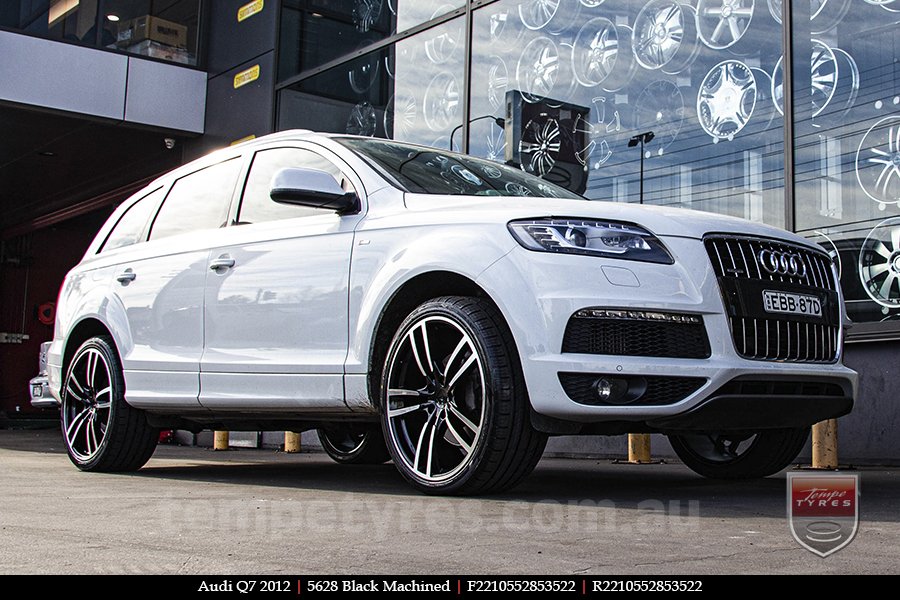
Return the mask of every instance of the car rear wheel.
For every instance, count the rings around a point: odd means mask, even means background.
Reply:
[[[748,479],[765,477],[778,472],[790,465],[801,451],[809,435],[809,428],[767,430],[746,434],[715,433],[683,435],[669,435],[669,440],[678,457],[692,470],[704,477],[722,479]]]
[[[77,350],[69,365],[61,392],[61,423],[68,454],[72,462],[81,470],[102,472],[133,471],[143,466],[154,452],[158,439],[158,430],[148,425],[145,413],[128,405],[124,399],[125,385],[120,361],[112,340],[107,336],[97,336],[87,340]]]
[[[381,388],[384,436],[395,465],[410,483],[423,492],[434,494],[478,494],[509,489],[532,471],[539,459],[546,443],[546,436],[534,430],[530,424],[529,402],[513,341],[499,312],[487,300],[465,297],[443,297],[426,302],[413,311],[400,326],[389,348]]]
[[[380,426],[368,424],[351,424],[329,425],[319,428],[317,434],[323,448],[328,456],[337,463],[346,464],[382,464],[387,462],[390,458]]]

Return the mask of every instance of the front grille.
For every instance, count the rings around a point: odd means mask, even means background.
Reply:
[[[717,235],[705,237],[705,244],[725,301],[736,351],[745,358],[761,360],[828,363],[837,360],[840,320],[836,280],[827,254],[794,244],[768,239]],[[750,308],[757,302],[762,303],[761,296],[763,288],[806,294],[820,295],[823,299],[823,314],[821,318],[811,318],[789,314],[769,314]],[[788,273],[772,274],[761,264],[760,255],[765,251],[788,254],[799,258],[800,265]]]
[[[638,379],[646,383],[646,390],[627,406],[660,406],[674,404],[683,400],[698,390],[706,383],[707,379],[698,377],[638,376],[609,375],[610,378]],[[614,405],[598,401],[594,386],[595,382],[600,378],[605,376],[598,374],[568,373],[559,373],[559,379],[565,392],[571,400],[580,404],[591,405]]]
[[[568,353],[677,358],[708,358],[710,354],[710,347],[705,327],[701,319],[694,323],[665,322],[573,316],[568,322],[563,340],[562,351]]]

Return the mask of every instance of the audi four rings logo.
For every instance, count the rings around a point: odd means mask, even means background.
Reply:
[[[763,249],[758,254],[758,258],[759,262],[766,271],[774,275],[781,275],[803,277],[806,275],[806,266],[801,256],[797,254],[768,249]]]

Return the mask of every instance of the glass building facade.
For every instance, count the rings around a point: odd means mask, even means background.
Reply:
[[[281,13],[276,125],[391,138],[462,151],[515,165],[578,190],[590,199],[677,206],[732,215],[793,230],[823,245],[836,258],[855,336],[875,338],[900,335],[900,62],[900,0],[818,0],[783,3],[777,0],[523,0],[416,2],[409,0],[284,0]]]
[[[0,5],[0,27],[21,33],[157,59],[192,66],[198,63],[200,0],[1,0]]]

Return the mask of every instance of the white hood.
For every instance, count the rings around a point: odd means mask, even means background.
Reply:
[[[779,228],[734,217],[681,208],[608,202],[541,198],[449,196],[406,194],[406,205],[410,210],[437,211],[447,211],[449,220],[471,220],[508,221],[513,219],[546,217],[550,216],[606,219],[631,222],[643,226],[659,237],[681,237],[700,238],[709,233],[730,233],[787,239],[813,246],[810,242],[796,235]]]

